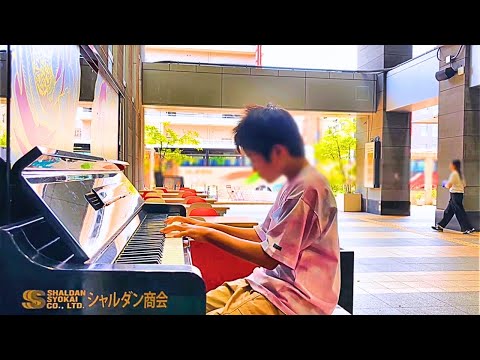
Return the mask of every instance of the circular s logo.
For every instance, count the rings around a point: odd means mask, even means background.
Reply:
[[[22,306],[26,309],[40,309],[44,307],[45,307],[46,301],[44,298],[45,294],[45,292],[41,290],[26,290],[23,294],[23,298],[26,302],[22,302]]]

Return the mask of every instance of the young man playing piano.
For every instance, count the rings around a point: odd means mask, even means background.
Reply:
[[[269,183],[284,175],[287,180],[278,195],[263,224],[250,229],[210,223],[188,218],[175,216],[167,219],[167,225],[162,231],[166,233],[175,232],[175,237],[186,236],[196,241],[208,242],[234,255],[258,265],[252,273],[245,278],[225,283],[207,293],[207,314],[287,314],[291,315],[332,314],[338,301],[340,288],[340,255],[337,222],[337,209],[334,197],[327,181],[305,158],[303,141],[293,117],[285,110],[270,105],[265,107],[256,106],[247,109],[246,114],[234,130],[234,138],[237,149],[250,159],[254,170]]]

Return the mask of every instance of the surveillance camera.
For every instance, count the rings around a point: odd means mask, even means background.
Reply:
[[[452,78],[457,72],[457,70],[456,70],[451,67],[448,67],[444,69],[437,72],[436,71],[435,77],[437,80],[438,81],[443,81]]]

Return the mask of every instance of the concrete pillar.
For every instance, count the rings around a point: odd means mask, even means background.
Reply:
[[[411,113],[407,112],[385,112],[385,88],[386,77],[384,73],[377,76],[377,107],[376,112],[370,115],[360,115],[357,119],[357,130],[356,134],[357,142],[356,156],[357,160],[357,190],[362,193],[362,210],[371,213],[387,215],[410,215],[409,184],[410,171]],[[412,58],[412,45],[358,45],[358,70],[378,70],[393,67]],[[370,141],[378,135],[381,139],[380,188],[365,188],[363,183],[364,165],[364,153],[365,143]]]
[[[357,54],[358,52],[357,60],[358,70],[375,70],[393,67],[406,61],[412,58],[413,45],[358,45]]]
[[[471,61],[470,63],[471,45],[464,45],[453,64],[455,69],[460,66],[465,66],[465,75],[456,75],[449,79],[440,82],[439,91],[438,142],[438,163],[439,181],[447,179],[449,174],[448,164],[454,159],[460,159],[462,163],[462,168],[467,187],[465,188],[464,205],[466,211],[473,226],[478,229],[480,225],[480,107],[480,86],[470,87]],[[449,191],[439,186],[435,219],[436,223],[442,218],[444,210],[449,200]],[[443,60],[450,55],[456,55],[461,45],[450,45],[441,47],[439,68],[443,69],[450,65]],[[446,228],[457,230],[461,229],[455,216]]]

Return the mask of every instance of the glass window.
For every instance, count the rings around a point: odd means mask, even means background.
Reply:
[[[411,173],[414,174],[419,172],[423,172],[424,170],[425,163],[424,160],[412,160],[411,163]]]
[[[108,61],[108,69],[112,74],[113,72],[113,65],[114,61],[113,50],[113,45],[108,45],[108,55],[107,53]]]
[[[127,61],[128,57],[127,55],[128,47],[129,46],[125,45],[123,47],[123,75],[122,73],[123,83],[124,87],[127,87]]]
[[[426,124],[421,124],[420,126],[419,124],[421,136],[423,137],[427,137],[428,135],[428,125]]]
[[[111,86],[107,80],[98,74],[95,84],[94,91],[94,96],[92,104],[92,110],[90,138],[91,150],[92,155],[101,156],[113,160],[119,158],[119,95],[115,89]],[[110,45],[109,47],[109,63],[110,61]],[[113,57],[112,62],[113,65]]]
[[[413,45],[412,48],[412,57],[416,57],[425,53],[435,48],[437,46],[435,45]]]

